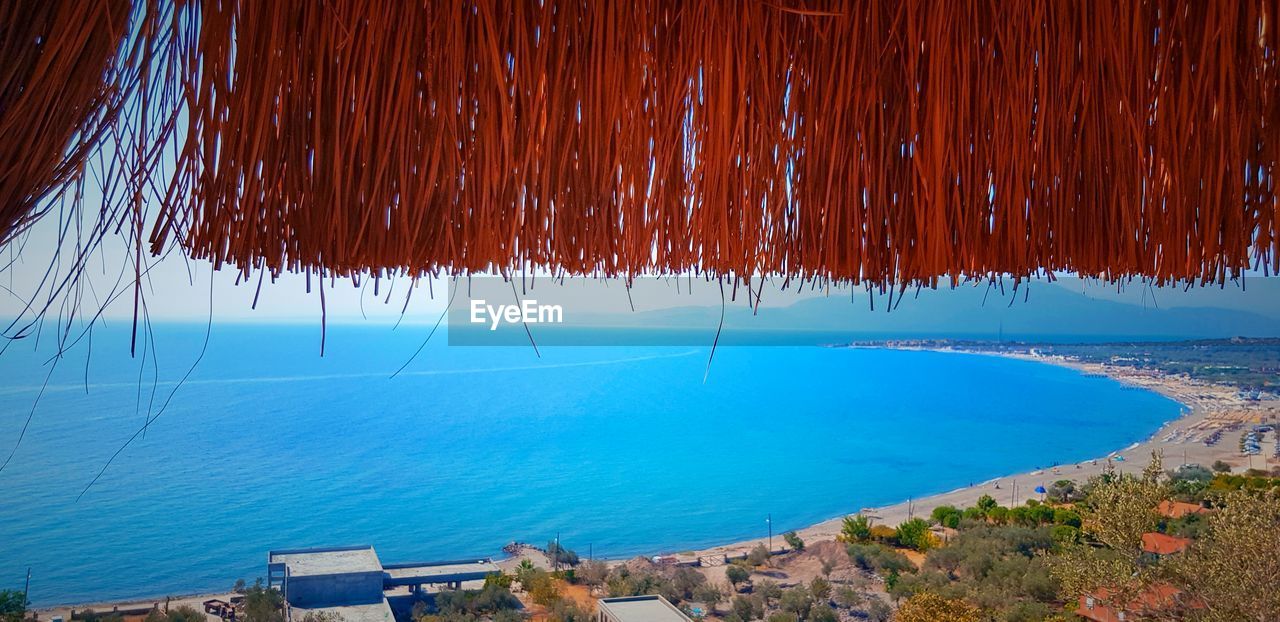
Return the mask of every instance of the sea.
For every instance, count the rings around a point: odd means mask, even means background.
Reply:
[[[10,457],[0,474],[0,588],[21,589],[30,570],[30,599],[39,606],[229,590],[237,579],[264,577],[269,549],[370,543],[384,563],[496,556],[512,540],[542,545],[556,538],[583,556],[614,558],[677,552],[775,534],[869,507],[950,490],[1004,475],[1099,457],[1145,439],[1182,407],[1165,397],[1057,366],[984,355],[826,347],[851,336],[814,334],[808,343],[718,347],[711,356],[712,334],[682,346],[454,347],[428,325],[328,325],[323,337],[315,324],[155,324],[140,332],[134,357],[129,355],[132,328],[120,322],[99,327],[59,356],[49,334],[10,343],[0,358],[0,458]]]

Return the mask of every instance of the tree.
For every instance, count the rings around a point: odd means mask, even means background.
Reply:
[[[858,543],[865,542],[871,538],[871,527],[869,519],[861,514],[844,517],[842,526],[841,533],[838,539],[845,543]]]
[[[837,563],[836,560],[829,557],[824,557],[822,560],[820,569],[823,576],[829,578]]]
[[[1050,570],[1054,578],[1061,582],[1063,593],[1069,598],[1093,592],[1105,587],[1109,594],[1106,604],[1127,604],[1160,579],[1158,566],[1146,563],[1142,547],[1142,534],[1153,530],[1158,526],[1160,518],[1156,511],[1157,504],[1166,497],[1167,488],[1161,481],[1161,456],[1153,452],[1151,462],[1141,475],[1118,474],[1110,470],[1090,480],[1088,496],[1082,506],[1088,508],[1082,517],[1082,539],[1102,546],[1086,544],[1060,544],[1061,553],[1050,558]]]
[[[990,512],[990,510],[998,505],[994,498],[989,495],[984,494],[977,501],[976,506],[984,515]]]
[[[930,532],[928,522],[920,518],[914,518],[903,522],[896,528],[895,537],[900,545],[922,552],[931,549],[934,543],[934,535]]]
[[[484,587],[493,586],[509,590],[514,581],[514,576],[501,572],[492,572],[485,575],[484,580]]]
[[[608,566],[604,562],[597,560],[590,560],[581,564],[577,569],[576,576],[589,586],[598,586],[603,584],[609,572]]]
[[[892,543],[896,537],[896,529],[885,525],[875,525],[870,530],[870,538],[874,541],[884,543]]]
[[[745,621],[760,619],[764,616],[765,605],[762,597],[758,596],[750,596],[740,595],[734,597],[731,603],[731,608],[734,614]]]
[[[892,614],[892,610],[886,602],[878,596],[869,596],[866,611],[869,622],[887,622],[890,618]]]
[[[1064,525],[1078,528],[1082,526],[1082,518],[1079,513],[1074,511],[1063,508],[1056,508],[1053,512],[1052,522],[1056,525]]]
[[[705,583],[696,587],[691,594],[693,600],[705,603],[710,609],[714,609],[724,598],[724,594],[721,589],[709,583]]]
[[[757,544],[748,554],[747,559],[747,563],[752,566],[759,566],[765,564],[771,556],[771,554],[764,544]]]
[[[930,592],[921,592],[903,602],[894,618],[895,622],[977,622],[981,619],[979,609],[959,599],[947,599]]]
[[[1046,499],[1056,503],[1067,503],[1079,500],[1078,492],[1074,481],[1067,479],[1062,479],[1054,482],[1050,485],[1046,493]]]
[[[804,551],[805,545],[803,540],[794,530],[784,533],[783,536],[785,541],[794,551]]]
[[[996,506],[988,510],[985,516],[992,522],[998,525],[1006,524],[1010,522],[1009,509],[1003,506]]]
[[[839,587],[835,590],[834,599],[837,605],[843,608],[852,609],[861,605],[866,601],[863,593],[850,586],[845,585]]]
[[[1221,460],[1216,460],[1211,467],[1214,472],[1221,473],[1229,473],[1231,470],[1231,465]]]
[[[551,604],[548,613],[548,618],[555,622],[591,622],[593,617],[590,611],[585,610],[574,600],[570,598],[558,599]]]
[[[776,582],[766,579],[761,579],[755,587],[754,592],[761,597],[766,605],[773,600],[778,598],[782,595],[782,590]]]
[[[28,601],[25,593],[17,590],[0,590],[0,622],[21,622],[25,616],[28,605]]]
[[[931,515],[931,519],[937,524],[954,528],[958,523],[962,515],[961,511],[953,506],[949,505],[940,505],[932,510]],[[948,524],[948,521],[953,521],[955,525]],[[954,516],[954,519],[950,518]]]
[[[811,595],[807,589],[802,586],[789,589],[784,591],[779,599],[779,607],[784,611],[792,613],[799,619],[806,619],[813,604],[813,600]]]
[[[248,588],[245,593],[244,611],[243,622],[284,622],[282,609],[284,602],[282,596],[273,588],[264,587],[260,577],[252,587]]]
[[[561,565],[576,566],[579,561],[579,556],[573,551],[563,547],[557,540],[552,540],[547,545],[546,549],[548,557],[554,562]]]
[[[1183,591],[1203,603],[1205,610],[1200,613],[1205,620],[1280,620],[1280,592],[1275,589],[1276,577],[1280,577],[1280,513],[1280,491],[1265,492],[1237,491],[1223,496],[1223,507],[1210,516],[1201,536],[1186,553],[1171,560],[1168,569],[1173,580]]]
[[[241,578],[235,581],[233,588],[233,592],[240,594],[244,594],[247,590],[247,586],[245,580]]]
[[[520,580],[521,584],[532,600],[537,604],[548,606],[555,602],[560,596],[559,589],[550,573],[539,569],[522,573]]]
[[[839,618],[831,607],[825,603],[814,605],[811,609],[808,619],[807,617],[808,622],[838,622]]]
[[[683,599],[687,599],[692,598],[693,592],[699,587],[706,583],[706,577],[702,574],[692,568],[685,567],[681,567],[676,569],[672,576],[672,585],[678,595]]]
[[[831,583],[827,580],[821,577],[815,577],[810,583],[809,590],[814,599],[819,602],[826,602],[831,598],[832,587]]]
[[[744,582],[750,578],[750,571],[742,566],[735,564],[731,564],[726,567],[726,578],[735,588],[739,584]]]

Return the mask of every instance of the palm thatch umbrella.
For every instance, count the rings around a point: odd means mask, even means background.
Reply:
[[[12,245],[60,199],[97,224],[86,240],[119,232],[142,255],[176,249],[245,275],[299,272],[326,277],[457,275],[539,268],[556,274],[621,275],[687,273],[747,280],[770,276],[902,290],[956,278],[1041,277],[1064,271],[1111,279],[1220,284],[1252,267],[1280,270],[1280,74],[1277,0],[1198,3],[1151,0],[1116,2],[744,1],[443,0],[436,2],[375,2],[371,0],[17,0],[0,6],[0,244]],[[101,186],[102,204],[83,203],[85,185]]]

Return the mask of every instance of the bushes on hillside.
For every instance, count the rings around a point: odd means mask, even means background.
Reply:
[[[871,525],[869,519],[861,514],[850,516],[846,516],[843,521],[841,533],[837,540],[846,543],[860,543],[865,542],[871,538]]]
[[[918,518],[914,518],[903,522],[896,527],[894,538],[900,546],[923,552],[935,547],[936,539],[930,530],[928,521]]]
[[[870,544],[852,544],[847,547],[848,555],[855,565],[866,570],[887,574],[893,572],[904,572],[914,570],[914,566],[906,556],[896,551],[877,543]]]

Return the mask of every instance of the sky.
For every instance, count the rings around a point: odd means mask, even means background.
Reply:
[[[229,266],[215,272],[209,262],[189,259],[176,252],[159,261],[153,258],[143,292],[146,311],[153,321],[206,322],[211,310],[216,322],[285,322],[320,323],[322,310],[318,279],[312,279],[312,291],[308,294],[305,276],[286,273],[273,283],[268,276],[258,292],[257,275],[237,284],[239,274]],[[381,283],[376,297],[372,281],[365,280],[359,289],[348,278],[326,282],[323,302],[328,323],[435,323],[448,297],[448,282],[401,278]],[[1061,286],[1098,299],[1164,307],[1216,307],[1239,310],[1280,310],[1280,286],[1259,287],[1260,273],[1245,277],[1244,288],[1237,283],[1186,290],[1174,287],[1152,288],[1136,281],[1122,286],[1066,277],[1057,282]],[[57,220],[50,216],[30,231],[23,251],[19,256],[16,243],[1,251],[10,267],[0,272],[0,317],[12,317],[22,310],[31,291],[36,291],[58,241]],[[95,309],[111,288],[123,293],[103,314],[107,320],[132,319],[134,308],[131,284],[132,268],[125,241],[110,235],[90,262],[83,307]],[[601,300],[595,311],[625,311],[633,303],[637,310],[684,306],[719,306],[720,296],[717,285],[694,278],[691,296],[687,276],[677,283],[670,279],[637,287],[628,300],[620,282],[613,300]],[[846,290],[779,289],[776,279],[766,285],[760,301],[763,306],[788,306],[802,299],[826,296],[851,297]],[[745,289],[739,289],[739,305],[745,297]],[[1267,286],[1279,282],[1272,276]]]

